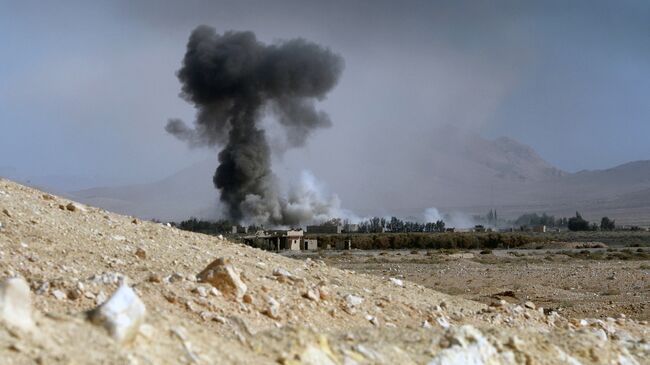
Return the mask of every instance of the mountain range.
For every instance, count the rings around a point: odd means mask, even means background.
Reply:
[[[402,169],[398,166],[392,169],[364,169],[364,177],[356,177],[345,171],[350,180],[344,184],[334,184],[343,206],[361,216],[393,214],[404,217],[419,216],[426,208],[435,207],[444,212],[457,212],[467,214],[484,214],[490,209],[497,209],[501,217],[513,218],[523,213],[544,212],[558,216],[572,216],[578,210],[588,219],[595,221],[606,215],[621,224],[650,226],[650,161],[637,161],[602,170],[588,170],[571,173],[556,168],[539,156],[533,148],[506,137],[490,140],[475,134],[451,128],[442,128],[436,136],[425,141],[428,151],[417,159],[417,168]],[[207,160],[188,167],[164,179],[146,184],[91,188],[69,192],[70,197],[85,203],[117,212],[151,219],[178,220],[190,217],[213,218],[218,217],[218,191],[212,186],[212,177],[215,167],[214,161]],[[385,184],[377,183],[388,173],[402,177]]]

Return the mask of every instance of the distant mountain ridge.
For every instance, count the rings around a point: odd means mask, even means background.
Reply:
[[[390,214],[405,216],[420,215],[427,207],[437,207],[444,211],[454,211],[477,214],[496,208],[505,216],[513,217],[528,212],[543,212],[565,216],[572,215],[578,210],[593,221],[606,214],[620,223],[650,225],[650,161],[636,161],[605,169],[568,173],[553,166],[543,159],[534,149],[511,138],[503,137],[491,140],[452,128],[443,128],[434,137],[418,143],[426,143],[431,157],[419,156],[420,168],[408,171],[376,169],[367,171],[366,181],[380,181],[388,174],[405,174],[408,178],[401,179],[398,184],[375,184],[372,189],[362,188],[339,192],[344,207],[364,216]],[[121,213],[163,220],[180,220],[191,216],[209,218],[219,216],[218,191],[212,186],[212,177],[215,167],[215,161],[207,160],[182,170],[162,180],[148,184],[88,189],[72,192],[71,196],[83,202]],[[352,183],[359,178],[346,173]]]

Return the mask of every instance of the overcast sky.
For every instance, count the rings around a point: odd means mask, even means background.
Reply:
[[[329,113],[334,126],[315,134],[305,149],[290,151],[283,161],[304,161],[318,166],[344,164],[349,159],[361,164],[374,161],[368,154],[375,142],[393,140],[396,148],[410,152],[409,136],[427,136],[446,123],[473,130],[486,137],[508,136],[533,147],[545,160],[566,171],[605,168],[633,160],[650,159],[650,2],[646,1],[337,1],[59,1],[53,2],[1,1],[0,14],[0,174],[21,176],[68,175],[94,179],[92,183],[108,184],[152,181],[216,154],[212,151],[188,148],[163,130],[168,118],[177,117],[192,122],[195,109],[178,96],[181,87],[174,73],[179,69],[190,30],[203,23],[219,30],[253,30],[264,43],[301,36],[326,46],[344,57],[346,66],[338,85],[318,107]]]

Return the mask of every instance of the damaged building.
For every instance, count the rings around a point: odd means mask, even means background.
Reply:
[[[303,229],[291,229],[289,230],[281,230],[259,231],[252,235],[243,237],[245,243],[251,246],[261,248],[266,250],[278,252],[284,250],[317,250],[317,239],[305,239]]]

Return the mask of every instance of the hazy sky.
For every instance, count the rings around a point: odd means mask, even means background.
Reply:
[[[29,175],[74,175],[105,184],[152,181],[215,154],[206,150],[191,150],[163,130],[168,117],[193,121],[194,108],[179,97],[180,85],[176,76],[189,34],[199,23],[213,26],[218,30],[253,30],[263,42],[301,37],[323,44],[344,57],[346,66],[338,85],[319,106],[330,114],[334,127],[315,134],[305,149],[289,151],[282,161],[310,163],[313,173],[351,161],[361,165],[382,159],[376,155],[397,149],[416,156],[420,151],[409,142],[435,132],[437,126],[451,124],[474,130],[487,137],[509,136],[531,146],[552,164],[568,171],[604,168],[632,160],[650,159],[650,2],[646,1],[447,1],[78,1],[0,1],[0,174]]]

